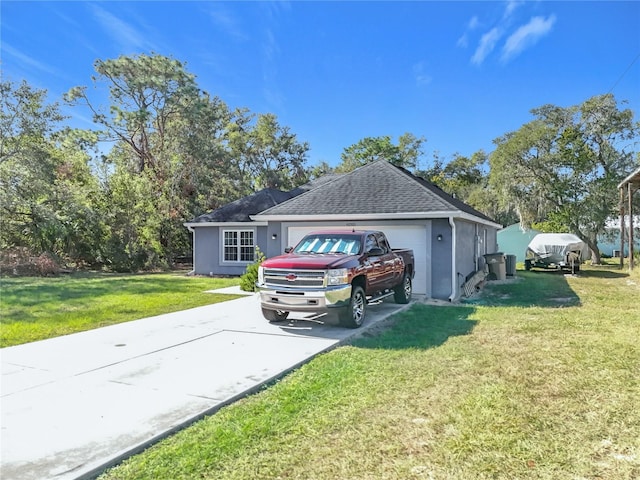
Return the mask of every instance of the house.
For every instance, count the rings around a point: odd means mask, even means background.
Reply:
[[[505,254],[516,255],[516,262],[524,262],[525,257],[525,253],[529,244],[534,237],[541,232],[534,229],[526,229],[522,228],[520,222],[509,226],[497,232],[498,249]]]
[[[221,208],[185,224],[193,233],[194,249],[194,273],[199,274],[241,274],[253,259],[252,251],[257,245],[268,258],[282,253],[285,247],[296,244],[309,231],[338,227],[383,230],[394,248],[410,248],[414,250],[416,270],[413,287],[414,293],[433,298],[454,300],[460,296],[462,284],[475,272],[484,268],[484,254],[497,252],[497,231],[501,226],[480,212],[449,195],[431,183],[383,160],[367,164],[342,176],[322,177],[315,182],[292,192],[262,191]]]
[[[184,224],[193,235],[193,262],[195,274],[210,275],[241,275],[249,264],[254,263],[255,249],[258,246],[267,257],[277,255],[281,248],[274,249],[273,242],[267,242],[266,222],[253,222],[250,216],[301,194],[338,176],[333,173],[287,192],[268,188],[230,203],[210,212],[199,216],[189,222]]]

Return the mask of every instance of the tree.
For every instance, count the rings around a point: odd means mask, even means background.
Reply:
[[[126,243],[128,251],[137,258],[142,258],[130,244],[136,239],[144,239],[152,234],[147,231],[152,228],[161,248],[151,248],[149,242],[143,242],[149,249],[146,259],[154,259],[161,264],[171,264],[174,257],[189,248],[189,237],[182,223],[203,211],[211,204],[210,192],[226,195],[230,189],[228,180],[236,174],[224,145],[224,135],[232,114],[221,100],[200,90],[193,74],[187,72],[183,63],[164,55],[141,55],[95,61],[97,76],[93,77],[93,82],[107,84],[111,104],[106,108],[93,105],[85,87],[75,87],[66,94],[66,100],[73,105],[83,105],[93,112],[93,121],[102,128],[101,139],[115,142],[113,150],[105,156],[111,164],[111,175],[118,174],[118,184],[125,182],[125,175],[138,176],[138,180],[128,179],[137,191],[147,190],[154,200],[155,209],[146,212],[154,219],[148,219],[135,236],[129,235]],[[149,182],[148,186],[143,188],[139,182]],[[132,266],[140,263],[132,258]]]
[[[24,80],[18,87],[12,81],[1,81],[0,86],[0,100],[1,104],[0,125],[0,164],[19,156],[24,161],[35,160],[42,156],[42,151],[48,148],[47,139],[64,118],[59,111],[59,105],[55,103],[49,105],[45,104],[47,90],[35,90]]]
[[[307,181],[308,175],[305,167],[309,145],[305,142],[300,143],[288,127],[281,126],[273,114],[250,115],[245,111],[242,116],[236,117],[235,122],[230,125],[228,136],[231,149],[231,155],[238,163],[247,187],[246,194],[265,188],[275,188],[283,190],[289,190]]]
[[[163,150],[168,135],[167,126],[173,118],[186,115],[188,108],[197,106],[199,92],[193,75],[186,72],[181,62],[161,55],[141,55],[135,56],[122,56],[116,59],[98,60],[93,64],[98,75],[91,78],[95,83],[102,81],[107,82],[111,101],[108,112],[93,105],[88,96],[86,87],[74,87],[64,97],[70,104],[82,104],[89,108],[93,114],[93,121],[104,129],[104,140],[119,141],[128,145],[135,154],[137,161],[136,169],[141,172],[150,167],[159,176],[163,170],[158,157]]]
[[[580,105],[567,108],[548,105],[532,110],[536,119],[494,141],[497,146],[490,159],[490,180],[504,204],[513,206],[518,213],[521,222],[525,225],[543,221],[550,222],[555,228],[577,234],[591,248],[593,264],[601,261],[596,239],[604,230],[607,219],[617,214],[617,184],[634,165],[634,155],[627,143],[634,139],[638,131],[638,124],[634,123],[632,110],[620,110],[612,94],[592,97]]]
[[[502,210],[496,199],[496,193],[489,184],[488,165],[488,156],[483,150],[474,153],[470,158],[457,154],[446,164],[436,152],[432,165],[428,168],[416,171],[416,174],[436,185],[446,192],[500,223],[506,224],[514,222],[514,216],[512,212]]]
[[[102,229],[99,217],[95,215],[93,202],[99,187],[90,169],[91,157],[89,153],[95,144],[96,137],[89,132],[60,127],[63,118],[56,103],[45,104],[46,91],[33,89],[24,81],[18,86],[10,82],[2,82],[2,111],[0,117],[0,243],[1,248],[25,247],[34,255],[49,252],[75,262],[93,263],[98,253]]]
[[[380,159],[384,159],[397,166],[412,170],[416,169],[418,164],[419,158],[423,155],[422,147],[426,140],[424,137],[417,138],[412,133],[405,133],[399,137],[397,146],[393,144],[390,136],[366,137],[355,144],[345,148],[341,156],[342,161],[336,168],[336,172],[341,173],[346,173],[366,164]]]
[[[118,175],[118,184],[129,182],[136,192],[147,191],[153,200],[154,209],[146,212],[153,217],[145,220],[136,235],[127,235],[126,248],[132,255],[140,249],[147,249],[145,265],[152,261],[171,265],[174,257],[189,252],[190,238],[182,223],[204,212],[265,187],[291,189],[306,180],[305,160],[309,145],[299,142],[289,129],[278,124],[276,117],[270,114],[254,116],[243,109],[230,110],[223,101],[199,89],[194,75],[186,71],[185,64],[169,57],[143,54],[96,61],[94,83],[105,84],[109,91],[110,105],[105,108],[93,104],[85,87],[74,87],[64,98],[73,105],[83,105],[93,113],[93,119],[101,128],[101,139],[115,142],[112,150],[106,154],[109,175]],[[151,229],[158,240],[160,248],[147,241]],[[136,253],[129,264],[136,265],[143,256]],[[110,230],[121,238],[123,230]],[[134,249],[132,242],[143,242]],[[150,184],[143,188],[140,181]],[[138,179],[126,179],[127,174]]]

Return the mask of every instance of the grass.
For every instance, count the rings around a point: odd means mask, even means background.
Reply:
[[[228,300],[236,296],[206,293],[204,291],[238,284],[236,279],[225,279],[201,277],[188,277],[183,274],[116,275],[110,274],[75,274],[51,278],[0,278],[0,347],[6,347],[137,319]]]
[[[576,278],[553,272],[518,272],[521,281],[487,286],[481,297],[465,304],[439,307],[419,303],[397,317],[391,329],[320,356],[265,390],[223,409],[103,474],[100,480],[157,479],[491,479],[640,479],[640,297],[640,273],[631,277],[614,269],[587,268]]]

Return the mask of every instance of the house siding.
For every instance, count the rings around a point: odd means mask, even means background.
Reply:
[[[431,260],[431,281],[432,297],[438,299],[447,299],[451,294],[451,277],[452,267],[451,263],[452,251],[452,234],[451,227],[447,219],[434,219],[432,222],[432,233],[431,237],[432,245]],[[442,235],[442,239],[438,240],[438,235]]]
[[[223,261],[221,241],[222,230],[239,230],[248,229],[254,231],[254,242],[260,249],[263,253],[268,249],[269,245],[270,234],[267,227],[263,226],[255,226],[248,222],[246,226],[238,226],[220,227],[216,226],[204,227],[197,227],[193,228],[193,241],[194,249],[193,253],[194,263],[193,273],[200,275],[226,275],[235,276],[242,275],[246,270],[248,263],[243,262],[233,263]]]

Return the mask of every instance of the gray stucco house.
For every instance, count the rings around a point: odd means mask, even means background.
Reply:
[[[475,272],[484,268],[484,254],[497,252],[497,232],[502,226],[480,212],[449,195],[431,183],[381,159],[343,175],[330,175],[288,192],[266,189],[198,217],[184,225],[193,233],[193,261],[195,274],[214,275],[241,275],[253,260],[254,249],[257,245],[268,258],[281,254],[285,247],[294,245],[308,232],[325,228],[375,229],[384,231],[393,248],[413,248],[416,268],[413,293],[433,298],[454,300],[460,297],[462,284]]]

